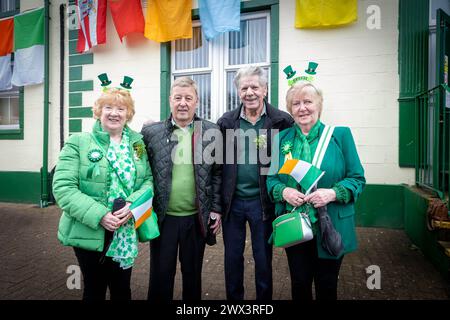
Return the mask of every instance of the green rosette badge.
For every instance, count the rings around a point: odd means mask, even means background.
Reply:
[[[94,149],[88,152],[88,158],[91,162],[90,166],[89,166],[87,174],[87,178],[90,179],[99,175],[100,173],[100,169],[98,163],[103,157],[103,154],[101,150],[97,149]]]

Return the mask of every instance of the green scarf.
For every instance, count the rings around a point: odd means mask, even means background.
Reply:
[[[294,139],[292,155],[293,158],[305,161],[311,163],[312,159],[317,147],[319,139],[319,131],[321,123],[320,119],[311,129],[309,133],[306,135],[302,133],[301,128],[297,125],[295,125],[296,133]],[[316,209],[309,204],[304,204],[301,206],[296,208],[296,211],[300,211],[305,212],[308,214],[312,224],[314,233],[316,232],[316,221],[317,223]],[[305,192],[293,177],[288,178],[287,186],[301,191],[303,193]],[[294,207],[288,203],[286,203],[286,209],[288,212],[292,211]]]

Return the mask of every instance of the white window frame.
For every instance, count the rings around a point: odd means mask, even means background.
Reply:
[[[175,41],[172,41],[171,50],[171,82],[173,83],[175,77],[185,75],[192,75],[210,73],[211,77],[211,121],[216,121],[226,110],[226,76],[228,71],[235,71],[248,64],[233,65],[229,65],[228,47],[229,39],[229,31],[209,41],[209,62],[207,67],[194,69],[175,70]],[[264,11],[260,12],[241,14],[241,21],[266,17],[266,30],[267,34],[266,41],[266,62],[252,63],[252,65],[256,65],[268,70],[267,74],[268,80],[268,88],[270,88],[271,81],[270,77],[271,59],[270,52],[271,54],[270,11]],[[201,26],[200,20],[193,21],[193,27]],[[269,90],[269,95],[272,93]]]

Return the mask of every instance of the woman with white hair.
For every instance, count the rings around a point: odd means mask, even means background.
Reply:
[[[306,212],[311,223],[314,236],[311,240],[286,248],[286,252],[290,271],[293,299],[312,300],[312,284],[314,280],[316,300],[337,300],[337,284],[340,267],[345,254],[356,250],[357,246],[354,216],[354,203],[361,193],[365,184],[364,171],[360,161],[350,129],[346,127],[335,127],[324,154],[320,169],[325,173],[318,183],[316,190],[308,195],[295,179],[288,175],[277,173],[287,159],[297,159],[311,163],[317,150],[320,138],[324,135],[325,125],[320,121],[323,105],[323,98],[322,91],[310,82],[296,82],[288,91],[286,96],[287,110],[293,117],[295,122],[294,126],[279,133],[277,145],[273,148],[270,174],[267,179],[267,187],[269,195],[275,203],[275,212],[277,216],[293,211]],[[318,208],[326,207],[333,226],[341,236],[344,249],[337,256],[325,250],[322,244],[322,235],[319,228]]]

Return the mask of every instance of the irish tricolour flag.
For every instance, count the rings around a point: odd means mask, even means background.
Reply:
[[[19,14],[14,17],[14,65],[12,79],[12,84],[16,86],[21,86],[42,83],[44,79],[44,8],[33,10]]]
[[[287,174],[293,177],[300,185],[305,190],[305,194],[308,194],[311,190],[317,183],[324,174],[325,172],[314,166],[311,163],[300,160],[295,159],[291,159],[286,161],[278,173],[281,174]]]
[[[156,219],[156,215],[152,213],[152,204],[153,194],[150,188],[145,192],[130,206],[130,210],[132,213],[135,220],[135,228],[137,229],[147,218],[152,217],[152,219]]]

